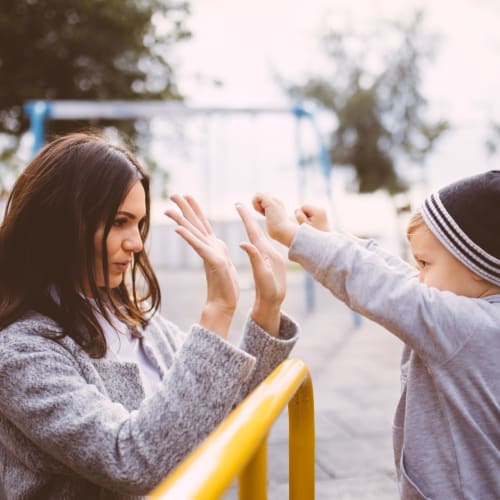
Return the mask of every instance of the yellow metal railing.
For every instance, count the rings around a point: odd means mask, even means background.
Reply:
[[[215,500],[221,497],[235,478],[239,478],[239,500],[267,500],[267,436],[271,426],[288,403],[289,418],[289,499],[294,500],[314,500],[314,466],[315,460],[314,409],[312,384],[308,368],[301,360],[289,359],[276,368],[206,439],[201,445],[178,466],[150,495],[151,500]]]

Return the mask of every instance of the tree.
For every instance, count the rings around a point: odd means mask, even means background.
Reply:
[[[331,31],[324,35],[323,44],[327,58],[333,68],[333,77],[327,78],[322,76],[309,78],[305,84],[291,85],[288,90],[294,98],[311,99],[335,114],[338,124],[331,137],[330,156],[333,165],[349,165],[355,168],[359,192],[364,193],[384,188],[391,194],[404,191],[409,187],[395,166],[399,158],[405,156],[415,162],[421,162],[432,149],[435,142],[449,126],[445,120],[427,121],[423,115],[428,103],[421,91],[423,66],[432,56],[435,40],[423,34],[423,14],[418,11],[407,25],[394,23],[385,26],[383,34],[365,38],[360,35]],[[386,48],[382,54],[373,54],[381,37],[395,41],[391,50]]]
[[[4,148],[0,158],[6,160],[17,147],[19,138],[28,125],[22,109],[23,103],[30,99],[182,99],[176,84],[173,68],[168,62],[169,48],[175,43],[190,36],[184,25],[189,12],[188,3],[174,3],[170,0],[2,0],[0,11],[0,130],[3,135]],[[81,122],[50,122],[48,130],[49,134],[62,133],[89,125]],[[108,122],[95,123],[91,125],[115,125],[133,141],[137,135],[133,122]],[[157,22],[161,21],[161,29],[157,29]]]

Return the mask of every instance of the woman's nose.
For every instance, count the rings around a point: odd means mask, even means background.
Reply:
[[[140,252],[143,248],[143,244],[141,236],[138,230],[137,230],[133,232],[135,233],[130,235],[124,240],[123,245],[124,249],[128,251],[131,251],[135,253]]]

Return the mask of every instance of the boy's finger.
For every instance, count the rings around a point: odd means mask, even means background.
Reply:
[[[252,200],[252,204],[255,210],[261,214],[265,216],[265,206],[264,208],[265,195],[261,193],[257,193],[253,198]]]
[[[300,209],[296,209],[298,210],[295,210],[295,215],[296,221],[300,224],[309,222],[308,221],[308,219],[304,212]]]
[[[313,205],[305,204],[301,206],[302,213],[303,212],[307,218],[309,218],[319,211],[320,211],[320,209]]]

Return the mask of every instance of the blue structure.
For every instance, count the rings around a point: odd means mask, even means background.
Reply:
[[[32,153],[33,157],[45,142],[45,125],[47,120],[115,119],[113,120],[152,117],[163,115],[170,116],[188,115],[261,114],[292,114],[296,118],[298,126],[304,120],[309,121],[317,140],[318,154],[317,158],[325,181],[327,196],[331,200],[330,180],[331,176],[331,166],[327,147],[323,139],[313,113],[300,106],[289,108],[256,107],[250,108],[188,107],[179,102],[165,101],[92,101],[70,100],[55,100],[53,101],[30,101],[25,104],[24,111],[30,120],[30,130],[34,138]],[[306,310],[311,313],[315,307],[314,283],[312,278],[306,273]],[[296,146],[297,150],[297,161],[299,168],[304,169],[306,160],[301,147],[300,134],[297,134]],[[303,193],[304,182],[299,186]]]

